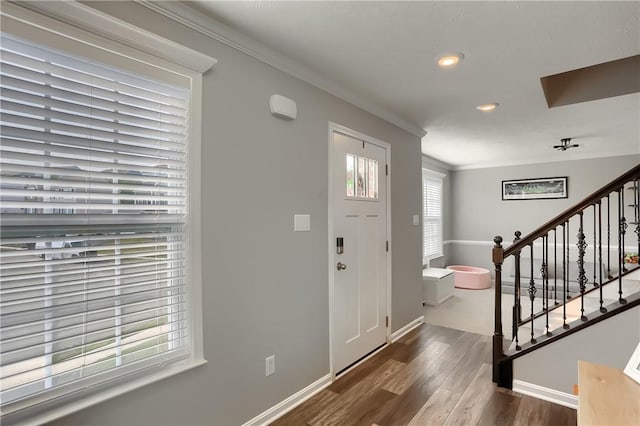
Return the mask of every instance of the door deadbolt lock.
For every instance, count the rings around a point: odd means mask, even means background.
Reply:
[[[342,263],[343,262],[338,262],[336,267],[338,271],[345,270],[347,269],[347,265]]]

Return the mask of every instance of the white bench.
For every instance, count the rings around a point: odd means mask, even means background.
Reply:
[[[454,286],[454,271],[452,270],[441,268],[427,268],[423,270],[423,305],[437,306],[448,299],[453,296]]]

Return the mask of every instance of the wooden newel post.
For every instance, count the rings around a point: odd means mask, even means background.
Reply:
[[[492,251],[492,257],[495,268],[495,302],[494,311],[495,315],[494,320],[495,325],[493,339],[493,382],[497,383],[501,383],[500,362],[504,356],[503,345],[502,316],[501,274],[504,250],[501,244],[503,240],[501,236],[497,236],[493,239],[495,244]]]

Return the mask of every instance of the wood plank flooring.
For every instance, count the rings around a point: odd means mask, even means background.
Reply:
[[[491,341],[490,337],[432,325],[423,324],[354,369],[340,377],[331,385],[273,423],[272,426],[323,426],[336,425],[391,426],[482,425],[553,426],[576,425],[576,412],[571,409],[497,388],[491,381]]]

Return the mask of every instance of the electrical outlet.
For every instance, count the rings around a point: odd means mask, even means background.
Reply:
[[[275,355],[271,355],[265,359],[265,376],[269,376],[275,373]]]

